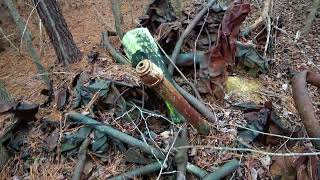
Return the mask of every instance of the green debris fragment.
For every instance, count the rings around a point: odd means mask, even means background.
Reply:
[[[254,75],[256,75],[260,73],[265,73],[270,69],[267,59],[260,54],[261,53],[258,53],[254,47],[248,45],[248,46],[238,43],[237,45],[237,49],[236,56],[240,65],[241,65],[250,73]]]

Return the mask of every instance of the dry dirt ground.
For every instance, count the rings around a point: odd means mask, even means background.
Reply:
[[[272,17],[279,17],[283,19],[283,28],[284,33],[280,33],[272,52],[268,54],[272,67],[269,73],[256,78],[262,85],[261,93],[264,99],[271,101],[281,117],[294,126],[300,126],[301,122],[294,105],[290,80],[289,71],[297,71],[308,69],[320,73],[320,14],[318,13],[309,34],[295,42],[296,33],[304,26],[305,19],[312,4],[311,0],[273,0],[273,6]],[[1,26],[15,46],[20,49],[20,53],[14,50],[5,39],[1,37],[0,42],[5,49],[0,54],[0,79],[14,98],[40,104],[47,98],[39,93],[45,86],[41,81],[20,37],[18,32],[10,18],[6,9],[2,5],[0,12]],[[105,0],[88,1],[80,0],[59,0],[62,7],[64,16],[76,43],[85,56],[79,64],[72,67],[70,73],[90,67],[86,60],[86,56],[93,47],[97,47],[107,63],[109,70],[115,68],[114,72],[118,71],[119,67],[113,63],[113,59],[106,52],[99,48],[100,44],[100,33],[108,29],[113,29],[113,17],[109,2]],[[23,178],[30,179],[67,179],[71,177],[76,159],[65,159],[59,160],[60,164],[50,155],[41,153],[39,149],[45,136],[38,126],[41,123],[36,123],[34,127],[28,136],[28,140],[31,145],[31,151],[38,155],[33,163],[27,168],[23,167],[22,154],[17,153],[1,171],[0,179]],[[242,159],[245,168],[237,171],[234,177],[240,179],[254,179],[253,170],[263,179],[270,179],[269,169],[258,163],[253,162],[266,157],[261,155],[247,155],[225,152],[226,151],[217,152],[209,149],[201,150],[194,151],[194,163],[207,170],[212,170],[212,167],[220,164],[231,157],[237,157]],[[66,71],[55,63],[56,57],[52,46],[47,35],[39,30],[39,18],[29,1],[17,1],[20,12],[24,19],[28,21],[28,27],[33,34],[34,45],[41,56],[41,60],[49,72],[53,73],[55,83],[60,83],[59,75],[54,75]],[[119,174],[133,167],[123,162],[123,154],[115,150],[110,152],[110,158],[105,164],[92,157],[95,164],[96,178]],[[236,134],[235,129],[226,126],[218,132],[214,132],[205,138],[196,135],[195,131],[191,129],[190,134],[190,145],[213,145],[217,146],[230,144]],[[136,20],[143,12],[143,8],[147,5],[147,0],[141,0],[133,1],[125,0],[121,3],[125,24],[124,30],[128,30],[137,26]],[[206,97],[206,102],[212,106],[220,121],[220,125],[230,124],[234,121],[241,122],[242,116],[240,112],[215,104],[210,97]],[[311,95],[317,115],[320,116],[320,105],[319,92],[316,88],[310,87]],[[53,113],[54,109],[40,109],[39,117],[47,116],[57,120],[61,120],[61,113]],[[248,19],[253,19],[259,15],[259,8],[255,8]],[[7,116],[1,116],[2,127],[11,119]],[[116,47],[120,46],[119,39],[112,37],[112,42]],[[251,0],[253,4],[258,7],[257,2],[262,6],[261,0]],[[68,74],[63,79],[73,76]]]

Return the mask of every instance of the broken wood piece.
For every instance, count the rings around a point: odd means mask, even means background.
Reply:
[[[307,84],[307,80],[309,80],[312,84],[318,86],[320,89],[320,75],[318,74],[313,73],[309,73],[307,69],[295,75],[292,80],[293,99],[294,99],[296,107],[308,134],[311,138],[320,138],[320,125],[318,120],[317,119],[313,105],[310,97],[308,91]],[[316,149],[320,150],[320,140],[312,140],[312,142]]]
[[[246,28],[242,31],[242,35],[246,36],[250,34],[253,31],[266,22],[268,15],[269,17],[269,12],[271,8],[271,1],[273,0],[264,0],[264,4],[261,14],[258,19],[256,19],[254,23],[248,27]]]
[[[81,114],[76,112],[66,113],[66,118],[69,120],[76,122],[82,123],[89,126],[94,128],[101,132],[106,134],[113,138],[117,139],[132,146],[136,147],[147,153],[155,156],[160,159],[164,159],[164,155],[160,150],[145,143],[145,142],[135,138],[129,135],[104,124]]]
[[[204,170],[199,167],[192,164],[188,162],[187,165],[187,172],[193,174],[199,178],[201,179],[205,177],[208,173],[208,172]]]
[[[101,43],[103,48],[107,49],[116,62],[124,64],[128,64],[131,62],[128,60],[123,56],[119,53],[117,51],[111,44],[109,40],[109,36],[108,32],[101,32],[101,37],[102,41]]]
[[[88,146],[90,143],[90,137],[87,137],[82,143],[79,149],[78,156],[78,161],[76,165],[74,173],[72,177],[72,180],[80,180],[81,178],[82,173],[86,162],[87,154],[87,150]]]
[[[177,168],[177,180],[186,180],[186,171],[188,160],[188,149],[186,148],[184,149],[178,149],[176,153],[175,154],[175,160]],[[183,146],[188,146],[189,138],[188,140],[188,135],[186,127],[183,127],[180,132],[174,146],[176,147]]]
[[[240,165],[240,162],[238,160],[234,159],[228,162],[218,169],[204,177],[203,180],[219,180],[230,174],[236,170]]]
[[[133,170],[117,176],[111,178],[108,180],[118,180],[133,179],[138,176],[142,176],[146,175],[160,171],[161,167],[163,162],[160,161],[159,163],[158,161],[147,165]]]
[[[174,67],[171,63],[176,63],[176,60],[180,52],[181,47],[183,44],[184,40],[190,33],[197,24],[201,19],[209,10],[209,8],[217,1],[215,0],[209,0],[208,2],[203,8],[194,18],[186,28],[179,38],[177,43],[176,44],[171,57],[171,61],[173,61],[169,64],[168,69],[169,73],[172,75],[174,71]]]
[[[161,69],[149,60],[146,59],[142,61],[137,65],[136,70],[140,77],[143,83],[149,87],[153,89],[160,94],[163,99],[173,104],[174,107],[185,117],[188,122],[198,130],[200,134],[205,135],[209,134],[210,130],[207,124],[202,117],[184,98],[165,77]]]

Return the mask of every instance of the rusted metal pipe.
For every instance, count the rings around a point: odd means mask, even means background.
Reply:
[[[317,119],[311,99],[308,94],[307,81],[307,79],[309,83],[317,86],[320,87],[320,78],[318,74],[307,72],[309,71],[305,70],[295,75],[292,80],[293,97],[295,102],[296,107],[298,111],[304,125],[309,136],[313,138],[320,138],[320,125]],[[316,149],[320,150],[320,140],[312,140],[312,142]]]
[[[142,61],[137,65],[136,69],[143,83],[149,87],[152,88],[161,95],[162,98],[172,103],[177,110],[185,117],[188,122],[198,130],[200,134],[208,135],[210,131],[208,125],[204,119],[183,97],[164,76],[162,70],[150,61],[146,59]]]

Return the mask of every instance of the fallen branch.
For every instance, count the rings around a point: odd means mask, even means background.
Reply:
[[[185,38],[189,35],[192,30],[197,24],[205,14],[208,10],[216,1],[217,0],[210,0],[205,6],[195,17],[186,28],[184,32],[181,35],[177,43],[176,44],[171,57],[171,61],[173,61],[169,64],[168,69],[169,73],[172,75],[174,70],[174,66],[171,63],[176,63],[176,60],[180,52],[181,47],[183,44]]]
[[[208,173],[208,172],[202,169],[201,168],[190,163],[188,163],[187,166],[187,172],[190,173],[191,173],[195,175],[199,178],[201,179],[205,177]]]
[[[183,97],[165,77],[161,69],[156,65],[149,60],[143,60],[137,65],[136,70],[140,77],[143,83],[149,87],[153,89],[160,94],[163,99],[171,103],[178,111],[180,113],[184,116],[189,123],[197,129],[200,134],[205,135],[209,135],[210,130],[207,124],[201,116]]]
[[[147,165],[133,170],[117,176],[111,178],[108,180],[118,180],[133,179],[138,176],[148,175],[149,174],[160,171],[162,164],[162,162],[157,162],[159,161],[152,163]]]
[[[204,180],[219,180],[223,178],[233,172],[240,166],[240,162],[234,159],[225,164],[217,170],[209,174],[202,179]]]
[[[246,28],[242,31],[242,35],[246,36],[250,34],[253,31],[266,22],[268,18],[272,0],[265,0],[264,2],[264,6],[262,10],[261,15],[259,17],[253,24]]]
[[[81,178],[82,173],[84,168],[87,156],[86,157],[87,153],[87,148],[90,143],[90,137],[87,137],[83,142],[80,147],[79,149],[78,156],[78,161],[75,168],[74,173],[72,177],[72,180],[80,180]]]
[[[82,123],[89,126],[94,128],[101,132],[106,134],[113,138],[117,139],[132,146],[136,147],[147,153],[151,154],[160,159],[164,159],[164,154],[159,150],[149,145],[144,142],[129,135],[113,128],[109,126],[107,126],[102,123],[90,118],[75,112],[71,112],[66,114],[66,118],[69,120]]]
[[[186,180],[186,171],[188,160],[188,149],[179,149],[175,154],[175,160],[177,168],[177,180]],[[187,129],[184,127],[183,127],[180,133],[179,135],[178,133],[178,137],[175,144],[175,147],[184,146],[188,145],[188,140]]]
[[[295,75],[292,80],[293,97],[295,102],[296,107],[298,111],[304,125],[309,136],[313,138],[320,138],[320,126],[315,113],[313,105],[311,99],[308,94],[307,81],[308,80],[313,83],[310,83],[317,86],[320,88],[320,75],[318,75],[314,73],[310,73],[306,70],[302,72]],[[312,142],[316,149],[320,150],[320,141],[318,140],[312,140]],[[311,74],[312,75],[308,78],[309,74]]]
[[[108,50],[111,55],[115,60],[116,61],[119,63],[125,64],[129,64],[131,62],[128,60],[123,56],[119,53],[117,51],[111,44],[109,40],[108,32],[103,32],[101,33],[102,41],[102,47]]]

